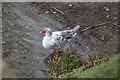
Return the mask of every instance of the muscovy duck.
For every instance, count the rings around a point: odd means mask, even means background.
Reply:
[[[45,35],[42,41],[42,44],[44,48],[50,49],[63,48],[65,45],[66,44],[74,37],[75,37],[80,27],[79,25],[74,28],[70,30],[56,31],[52,32],[49,28],[45,28],[40,31],[39,33],[41,34],[45,34]]]

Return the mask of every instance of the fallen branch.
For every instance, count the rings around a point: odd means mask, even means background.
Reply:
[[[95,27],[100,27],[110,23],[112,22],[108,22],[106,23],[101,23],[101,24],[90,27],[87,28],[82,30],[81,33],[82,33],[90,29],[97,28]]]
[[[54,14],[57,13],[55,12],[50,9],[49,10],[50,12]]]
[[[63,12],[58,9],[54,7],[53,8],[53,9],[59,12],[63,15],[65,15]]]
[[[114,24],[114,25],[120,27],[120,25],[115,23]]]

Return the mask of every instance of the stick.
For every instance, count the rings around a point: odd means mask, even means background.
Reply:
[[[90,29],[92,29],[98,27],[103,26],[110,23],[111,22],[106,22],[108,23],[102,23],[98,25],[92,26],[94,27],[89,27],[85,29],[83,29],[81,33],[82,33]]]
[[[59,12],[63,15],[65,15],[63,12],[58,9],[54,7],[52,8]]]
[[[49,9],[50,12],[54,14],[57,13]]]

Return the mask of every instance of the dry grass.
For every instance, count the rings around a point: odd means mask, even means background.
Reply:
[[[84,56],[77,52],[77,50],[72,47],[72,46],[68,44],[68,45],[65,46],[64,50],[60,50],[60,49],[53,53],[52,52],[52,56],[49,57],[48,64],[48,73],[50,77],[55,77],[53,78],[60,77],[62,76],[60,75],[71,72],[75,69],[78,69],[79,67],[79,71],[83,71],[94,66],[100,65],[99,64],[103,61],[107,61],[111,59],[111,57],[107,55],[102,55],[104,54],[100,55],[92,53],[88,55],[84,55]]]

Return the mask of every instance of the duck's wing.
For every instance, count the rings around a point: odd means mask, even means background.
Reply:
[[[75,28],[70,30],[58,31],[52,32],[52,37],[51,35],[52,38],[52,42],[54,43],[54,47],[55,46],[59,47],[57,46],[62,47],[63,46],[68,42],[75,36],[77,31],[79,28],[79,26],[75,27]]]
[[[57,32],[53,32],[52,35],[52,41],[54,42],[54,46],[57,47],[61,47],[67,43],[67,40],[65,36],[61,34],[61,31],[55,31]]]
[[[79,25],[74,28],[75,29],[61,31],[61,35],[65,36],[67,40],[68,39],[69,39],[75,36],[76,36],[78,29],[79,31],[80,26]]]

